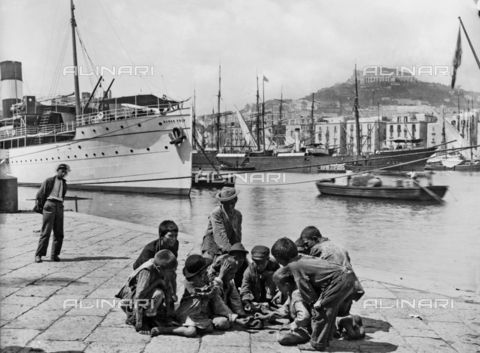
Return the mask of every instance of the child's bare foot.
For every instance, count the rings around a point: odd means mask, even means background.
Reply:
[[[155,327],[151,330],[150,335],[153,337],[160,335],[164,332],[162,332],[162,327]]]

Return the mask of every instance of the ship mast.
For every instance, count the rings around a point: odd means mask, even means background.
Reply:
[[[218,112],[216,124],[217,139],[216,144],[217,150],[219,153],[220,149],[220,112],[221,92],[221,65],[219,65],[219,83],[218,102],[218,107],[217,114]]]
[[[312,98],[311,115],[311,124],[310,141],[311,145],[315,144],[314,123],[314,93],[312,93]]]
[[[257,115],[256,120],[257,132],[256,130],[257,144],[257,150],[260,151],[260,119],[259,100],[259,90],[258,77],[258,73],[256,78],[257,82],[256,107]]]
[[[266,150],[266,145],[265,126],[265,92],[264,88],[265,78],[263,75],[262,84],[262,117],[263,135],[263,145],[264,145],[263,149]]]
[[[361,149],[360,132],[359,113],[359,109],[358,104],[359,106],[358,92],[357,71],[357,67],[355,63],[355,102],[354,107],[355,113],[356,133],[356,139],[357,157],[361,155]]]
[[[195,82],[194,84],[194,88],[193,107],[193,112],[192,131],[194,148],[195,150],[197,146],[197,142],[196,135],[197,137],[196,130],[196,93]]]
[[[77,53],[76,46],[76,37],[75,33],[76,23],[74,13],[75,6],[74,8],[73,0],[70,0],[71,8],[71,18],[72,38],[73,52],[74,76],[75,97],[76,111],[76,116],[81,115],[80,94],[79,86],[78,71]]]

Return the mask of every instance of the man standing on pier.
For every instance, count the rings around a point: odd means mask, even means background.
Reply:
[[[206,233],[203,239],[202,248],[202,255],[207,258],[214,260],[216,256],[228,253],[233,245],[242,241],[241,225],[242,221],[242,215],[235,207],[237,200],[238,191],[231,187],[223,187],[216,197],[222,204],[214,208],[210,215]]]
[[[35,262],[38,263],[42,262],[42,256],[46,256],[50,235],[53,228],[53,241],[51,251],[51,260],[56,262],[60,261],[59,255],[62,247],[64,235],[64,208],[63,203],[67,190],[67,185],[65,178],[70,171],[70,167],[65,164],[60,164],[57,168],[57,175],[46,179],[41,186],[37,194],[35,211],[43,214],[43,222],[37,250],[35,256]]]

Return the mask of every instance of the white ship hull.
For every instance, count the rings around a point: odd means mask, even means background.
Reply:
[[[37,145],[9,149],[9,161],[10,173],[17,178],[19,185],[39,185],[47,178],[53,176],[59,163],[66,163],[72,169],[67,178],[69,189],[82,189],[184,195],[190,194],[192,164],[191,109],[181,109],[167,115],[153,115],[77,126],[74,139],[67,142]],[[186,139],[178,146],[172,143],[172,131],[175,127],[183,129]]]

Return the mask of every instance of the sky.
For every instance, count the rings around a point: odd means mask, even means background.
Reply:
[[[217,110],[219,65],[221,65],[222,89],[221,110],[231,110],[255,101],[257,74],[262,88],[263,75],[269,80],[265,84],[265,99],[280,98],[282,88],[284,98],[297,99],[339,82],[344,82],[352,75],[355,63],[359,69],[373,65],[388,67],[404,66],[416,70],[423,66],[451,66],[459,28],[458,15],[462,18],[473,45],[480,57],[480,18],[475,0],[389,0],[296,0],[257,0],[253,1],[197,0],[75,0],[75,14],[81,38],[94,65],[117,71],[122,66],[148,67],[148,75],[104,74],[104,89],[115,79],[112,89],[114,96],[152,93],[182,100],[192,97],[195,86],[198,115]],[[1,0],[0,5],[0,61],[9,60],[22,61],[25,94],[42,97],[73,93],[73,75],[61,73],[74,62],[72,58],[69,0]],[[463,89],[480,91],[480,70],[462,32],[463,57],[456,81]],[[97,80],[85,75],[80,78],[80,91],[91,92]],[[421,75],[420,80],[449,84],[451,77],[440,75]],[[77,38],[79,64],[85,73],[91,72]]]

